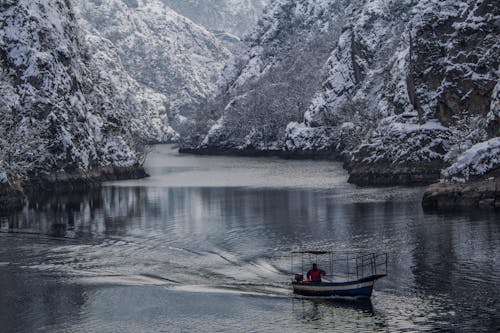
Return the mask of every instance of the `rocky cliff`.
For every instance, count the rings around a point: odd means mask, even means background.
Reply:
[[[230,53],[214,35],[206,29],[174,11],[159,0],[111,0],[107,1],[89,0],[75,0],[76,12],[82,26],[93,35],[99,35],[101,39],[93,39],[94,49],[112,49],[114,58],[106,64],[108,69],[115,63],[121,63],[129,75],[136,81],[150,90],[147,94],[155,93],[154,99],[161,104],[160,113],[161,117],[170,119],[170,124],[177,130],[181,130],[184,122],[189,119],[206,97],[214,92],[219,75]]]
[[[402,1],[283,0],[273,2],[266,10],[254,33],[246,39],[247,52],[226,69],[224,82],[210,107],[211,120],[204,119],[193,138],[184,145],[196,150],[223,151],[285,151],[289,154],[340,156],[346,163],[352,182],[365,185],[412,184],[432,183],[439,180],[442,169],[454,163],[461,154],[474,145],[498,136],[499,118],[494,106],[498,99],[500,38],[497,32],[500,18],[500,7],[492,0],[470,1]]]
[[[480,143],[473,146],[458,157],[456,161],[442,172],[442,178],[440,183],[434,184],[429,187],[424,194],[422,205],[426,211],[436,211],[477,208],[478,209],[500,209],[500,138],[496,137],[485,142]]]
[[[151,124],[149,118],[142,124],[136,120],[137,113],[143,111],[152,112],[154,101],[145,102],[131,92],[138,87],[129,81],[125,83],[115,78],[122,78],[120,64],[116,62],[114,73],[103,71],[101,54],[95,52],[91,53],[92,41],[85,39],[69,1],[55,0],[42,1],[20,0],[5,0],[0,5],[0,179],[3,193],[11,193],[12,188],[18,188],[20,182],[25,185],[54,173],[84,178],[95,170],[107,169],[116,170],[122,168],[138,170],[130,173],[145,175],[140,166],[143,156],[141,152],[143,130]]]
[[[274,1],[265,10],[255,30],[244,39],[245,47],[242,53],[226,65],[217,96],[199,114],[199,128],[193,129],[194,134],[185,146],[192,146],[211,151],[253,151],[258,152],[282,150],[286,125],[291,122],[303,119],[303,114],[315,92],[320,89],[323,78],[323,68],[333,47],[330,40],[335,40],[340,33],[340,25],[335,25],[335,21],[341,21],[345,8],[342,2],[332,6],[325,2],[302,0],[298,1]]]

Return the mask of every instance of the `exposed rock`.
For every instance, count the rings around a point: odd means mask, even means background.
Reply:
[[[149,117],[144,117],[139,125],[134,119],[142,107],[147,111],[153,109],[148,102],[132,96],[131,92],[137,85],[121,85],[121,65],[116,63],[112,76],[102,72],[102,67],[97,65],[100,54],[91,56],[87,42],[74,14],[71,2],[60,0],[35,1],[29,0],[8,1],[1,2],[0,10],[0,178],[3,207],[18,207],[22,196],[22,187],[28,194],[37,188],[54,190],[61,187],[71,190],[77,187],[93,186],[98,180],[146,176],[140,164],[144,155],[140,132],[148,127]]]
[[[450,145],[449,141],[450,131],[437,123],[429,123],[422,125],[398,122],[394,120],[387,123],[378,136],[373,135],[368,142],[361,145],[353,154],[353,158],[347,158],[345,164],[350,173],[349,182],[359,185],[426,185],[439,181],[441,169],[445,166],[444,157]]]
[[[353,153],[351,164],[361,164],[353,169],[355,173],[350,181],[368,183],[370,178],[374,179],[374,184],[379,184],[380,178],[385,178],[385,169],[378,165],[395,165],[409,171],[424,171],[419,165],[435,161],[431,164],[441,168],[454,161],[458,154],[469,146],[487,139],[486,124],[494,97],[494,88],[498,80],[499,37],[494,33],[500,12],[490,0],[478,2],[463,2],[432,4],[425,8],[423,3],[414,7],[413,17],[409,22],[408,30],[409,40],[402,40],[402,44],[408,43],[407,53],[404,59],[405,84],[396,84],[396,94],[388,92],[381,95],[394,96],[392,100],[377,96],[378,103],[383,106],[392,105],[393,112],[399,116],[390,116],[379,121],[376,129]],[[439,171],[431,167],[428,175],[423,177],[424,183],[435,182],[439,180]],[[394,179],[396,184],[407,184],[397,171]],[[370,177],[358,177],[360,168]],[[401,124],[403,131],[394,131],[394,125]],[[391,71],[394,80],[402,73],[394,72],[394,67]],[[389,80],[382,89],[394,86]],[[408,126],[418,130],[407,131]],[[372,172],[367,172],[371,164],[373,168]],[[376,172],[382,172],[379,178]],[[362,94],[363,98],[370,94]]]
[[[425,193],[422,204],[426,210],[446,210],[470,208],[500,209],[500,138],[495,138],[488,141],[474,145],[458,157],[455,163],[447,168],[442,173],[442,178],[441,183],[431,185]]]
[[[381,163],[371,164],[361,164],[345,165],[349,173],[349,178],[347,182],[362,186],[379,186],[406,185],[427,185],[436,182],[440,177],[440,172],[443,164],[438,161],[409,165],[404,164],[385,164]]]
[[[0,31],[4,32],[0,41],[0,128],[0,164],[11,180],[33,177],[43,173],[64,170],[68,172],[83,172],[100,167],[130,167],[140,163],[141,155],[137,148],[136,138],[132,133],[130,113],[125,104],[117,102],[116,93],[121,88],[116,82],[102,77],[99,69],[93,61],[69,2],[60,0],[38,1],[21,0],[4,3],[0,15]]]
[[[189,144],[193,148],[204,148],[231,147],[235,150],[257,149],[262,150],[282,150],[286,139],[286,126],[291,122],[300,122],[303,118],[303,114],[315,92],[320,89],[323,78],[322,69],[333,47],[330,40],[335,39],[340,32],[341,27],[337,22],[344,12],[343,3],[334,4],[327,2],[300,0],[298,1],[273,1],[265,10],[255,30],[245,38],[245,49],[231,62],[227,64],[220,83],[218,94],[204,110],[198,120],[199,127],[193,130],[191,135],[200,137],[193,140],[186,140],[183,145]]]
[[[84,30],[85,40],[90,50],[91,60],[95,64],[99,71],[101,81],[107,85],[115,107],[124,111],[130,121],[129,125],[134,136],[138,141],[149,144],[170,142],[178,140],[178,133],[172,128],[168,111],[168,100],[166,96],[138,82],[127,72],[122,63],[117,49],[111,42],[100,35],[96,30],[89,28],[91,30]]]
[[[109,167],[96,168],[84,173],[75,173],[59,172],[42,175],[36,178],[33,178],[23,184],[23,191],[29,196],[35,195],[43,192],[58,193],[77,191],[85,191],[89,189],[100,187],[103,181],[109,181],[127,179],[136,179],[143,178],[148,176],[143,167],[139,166],[134,166],[130,167],[117,168]]]
[[[478,181],[474,181],[467,183],[456,183],[434,184],[429,187],[424,194],[422,205],[425,211],[446,211],[466,209],[500,209],[500,177]]]

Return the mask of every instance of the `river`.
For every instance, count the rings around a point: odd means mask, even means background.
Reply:
[[[500,327],[500,217],[498,213],[478,212],[458,215],[424,214],[420,202],[424,188],[358,188],[347,183],[347,175],[339,163],[324,161],[298,161],[273,158],[221,157],[181,155],[170,145],[154,146],[146,162],[146,168],[151,177],[146,179],[106,183],[103,188],[89,193],[73,193],[61,196],[41,196],[36,202],[30,202],[20,213],[0,217],[0,332],[317,332],[420,332],[424,331],[491,332]],[[290,251],[304,247],[330,248],[341,251],[372,251],[389,253],[388,276],[377,282],[371,300],[314,299],[294,296],[290,286]]]

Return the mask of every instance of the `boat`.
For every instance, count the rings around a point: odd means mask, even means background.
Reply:
[[[303,296],[343,297],[370,298],[372,294],[375,282],[379,279],[387,276],[387,253],[380,254],[370,253],[357,254],[318,250],[292,251],[292,272],[293,276],[292,285],[294,293]],[[305,267],[305,263],[308,267],[313,263],[318,263],[320,269],[328,269],[328,272],[322,270],[320,281],[312,281],[304,279]],[[300,258],[299,265],[295,259],[298,255]]]

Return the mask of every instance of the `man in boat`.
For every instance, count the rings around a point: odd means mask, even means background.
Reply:
[[[313,262],[312,269],[307,272],[307,279],[312,282],[321,282],[321,275],[325,275],[327,273],[323,270],[318,269],[317,264]]]

